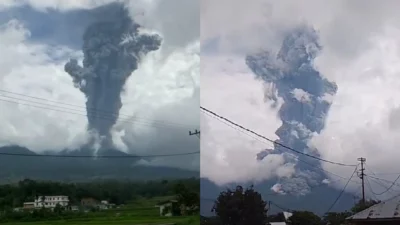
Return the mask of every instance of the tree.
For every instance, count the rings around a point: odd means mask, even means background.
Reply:
[[[351,216],[352,213],[347,211],[343,212],[330,212],[324,215],[323,220],[323,221],[325,224],[328,223],[331,225],[340,225],[344,223],[345,223],[347,217]]]
[[[268,222],[280,222],[285,221],[285,217],[283,213],[284,212],[279,212],[281,213],[273,214],[268,216]]]
[[[220,218],[214,217],[203,217],[201,216],[200,220],[200,224],[203,225],[220,225],[222,224],[220,220],[218,219]]]
[[[361,199],[360,201],[351,208],[351,212],[354,214],[355,214],[364,210],[376,204],[380,203],[380,201],[370,200],[365,201],[365,203],[364,205]]]
[[[198,192],[193,191],[186,186],[182,183],[178,183],[177,185],[176,183],[174,190],[177,197],[178,203],[179,205],[183,206],[183,213],[181,214],[186,214],[186,210],[188,215],[198,211],[199,209],[200,201],[200,197]]]
[[[253,186],[244,190],[242,186],[237,186],[235,190],[227,189],[227,191],[221,192],[212,210],[217,216],[224,225],[262,225],[266,224],[267,220],[267,215],[266,202],[262,198],[260,194],[253,189]]]
[[[64,211],[63,207],[59,204],[58,203],[54,209],[54,213],[59,215]]]
[[[291,217],[289,219],[292,225],[320,225],[321,223],[321,218],[313,213],[308,211],[295,211]]]

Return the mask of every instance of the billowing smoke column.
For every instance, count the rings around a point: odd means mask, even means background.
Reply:
[[[140,26],[132,21],[123,5],[117,4],[112,4],[103,8],[103,16],[96,15],[100,18],[86,28],[83,38],[83,54],[84,52],[83,66],[78,65],[77,60],[71,59],[65,66],[65,70],[73,79],[74,85],[84,93],[87,99],[86,104],[88,123],[88,130],[97,132],[99,136],[103,138],[102,147],[112,147],[112,143],[110,135],[110,130],[117,121],[120,109],[122,105],[120,96],[126,81],[133,71],[137,69],[141,58],[149,52],[159,49],[161,42],[161,37],[157,35],[140,34],[139,31]]]
[[[279,96],[284,102],[279,111],[279,116],[282,121],[282,126],[275,132],[279,138],[278,142],[304,152],[312,154],[307,144],[313,132],[319,132],[323,129],[326,115],[330,107],[329,97],[335,94],[337,90],[336,84],[330,82],[321,76],[312,66],[312,62],[320,48],[317,41],[317,35],[315,31],[311,29],[302,27],[297,29],[285,38],[282,46],[278,54],[274,56],[267,52],[246,56],[246,62],[250,69],[255,73],[257,77],[272,85],[275,95],[269,95],[270,99],[277,101]],[[299,170],[295,178],[281,187],[287,192],[297,192],[301,189],[304,193],[311,188],[308,186],[315,182],[318,175],[304,168],[306,170]],[[288,153],[289,151],[280,146],[276,145],[275,150],[279,152],[283,152]],[[262,151],[257,157],[260,161],[266,156],[268,151]],[[308,158],[303,158],[304,160],[313,163],[317,162]],[[288,156],[289,161],[294,159]]]

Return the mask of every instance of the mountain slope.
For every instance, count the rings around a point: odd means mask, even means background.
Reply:
[[[197,177],[199,173],[195,171],[190,171],[174,168],[133,165],[139,158],[116,158],[112,159],[100,158],[62,158],[50,157],[28,156],[22,156],[0,155],[0,163],[1,167],[0,174],[0,179],[2,183],[6,183],[26,178],[65,181],[85,181],[93,179],[129,179],[138,180],[167,179]],[[0,153],[7,153],[29,155],[38,155],[28,149],[16,146],[0,147]],[[92,151],[83,149],[75,151],[63,152],[58,154],[65,155],[92,155]],[[108,150],[100,153],[100,155],[116,155],[123,156],[127,154],[114,150]]]

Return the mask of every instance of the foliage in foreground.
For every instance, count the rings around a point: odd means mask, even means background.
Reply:
[[[241,186],[237,186],[236,190],[227,189],[227,191],[221,192],[215,203],[215,204],[212,210],[217,215],[211,218],[201,217],[201,224],[208,225],[246,225],[250,224],[255,225],[263,225],[269,222],[283,222],[284,218],[283,213],[267,216],[266,202],[262,199],[260,194],[253,190],[253,186],[244,190]],[[306,211],[294,211],[288,222],[292,225],[320,225],[324,224],[339,225],[345,224],[346,218],[365,209],[366,209],[379,202],[372,200],[368,200],[364,205],[361,201],[354,205],[350,212],[349,211],[341,212],[330,212],[325,214],[322,218],[312,212]]]
[[[239,225],[246,225],[250,224],[255,225],[264,225],[267,221],[267,211],[266,207],[267,203],[262,199],[262,196],[251,187],[246,189],[238,185],[235,190],[228,189],[227,191],[221,192],[213,207],[213,211],[219,218],[222,224]]]

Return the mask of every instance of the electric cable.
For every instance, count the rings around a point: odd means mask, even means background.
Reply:
[[[289,150],[297,153],[298,154],[304,155],[309,157],[315,159],[332,164],[343,166],[345,166],[354,167],[358,165],[353,165],[336,162],[325,159],[320,158],[297,150],[278,142],[259,134],[254,131],[247,128],[220,115],[216,113],[201,106],[200,105],[200,109],[216,117],[221,120],[223,120],[229,123],[258,137],[266,140],[277,145]]]
[[[356,172],[358,168],[359,167],[356,167],[352,174],[350,178],[347,182],[344,187],[335,200],[329,208],[325,214],[329,213],[331,210],[335,205],[342,195],[350,182],[350,181]]]

